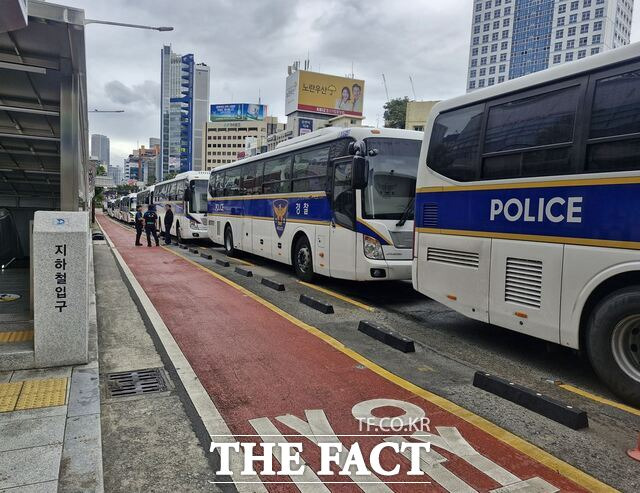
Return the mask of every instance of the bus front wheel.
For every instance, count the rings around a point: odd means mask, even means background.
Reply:
[[[592,313],[589,321],[586,345],[590,361],[596,372],[611,390],[631,405],[640,406],[640,285],[616,291],[601,300]]]
[[[312,281],[314,277],[312,252],[310,244],[306,236],[302,236],[296,241],[293,256],[293,263],[296,274],[299,279],[306,282]]]
[[[231,227],[227,226],[224,233],[224,246],[226,255],[231,257],[235,255],[236,251],[234,247],[233,235]]]

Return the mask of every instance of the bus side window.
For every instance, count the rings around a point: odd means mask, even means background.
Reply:
[[[489,108],[483,152],[482,179],[499,179],[571,174],[579,171],[573,156],[574,128],[578,101],[581,90],[579,85],[527,97],[521,97]]]
[[[256,175],[257,163],[250,163],[242,166],[242,195],[251,195],[255,194],[256,184]]]
[[[484,104],[440,114],[435,121],[431,135],[427,160],[427,164],[430,168],[446,177],[458,181],[475,181],[479,175],[479,169],[478,152],[479,148],[481,123],[484,112]]]
[[[637,157],[640,151],[640,69],[599,80],[595,84],[595,89],[589,133],[587,144],[586,167],[587,172],[605,172],[639,170],[640,166]]]
[[[322,147],[305,152],[298,153],[294,155],[293,170],[293,192],[320,191],[324,191],[326,188],[328,159],[329,155],[329,147]]]
[[[216,173],[215,182],[215,197],[220,197],[224,196],[225,171],[221,171]]]
[[[291,191],[291,155],[286,155],[275,158],[264,163],[264,193],[287,193]]]

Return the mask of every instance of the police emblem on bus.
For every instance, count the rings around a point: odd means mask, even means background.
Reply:
[[[284,199],[278,199],[273,201],[272,205],[273,211],[273,216],[275,228],[279,238],[281,237],[284,231],[286,225],[288,209],[288,200]]]

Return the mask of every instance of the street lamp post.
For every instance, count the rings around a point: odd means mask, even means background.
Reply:
[[[93,19],[85,19],[84,22],[85,25],[90,24],[101,24],[114,26],[144,29],[160,31],[160,32],[173,31],[174,28],[170,26],[153,26],[141,25],[108,21]]]

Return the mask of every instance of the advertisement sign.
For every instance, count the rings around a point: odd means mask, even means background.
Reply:
[[[313,120],[311,119],[303,118],[299,118],[298,123],[298,135],[303,135],[309,133],[313,131]]]
[[[331,115],[346,115],[362,116],[363,109],[364,81],[362,80],[336,76],[301,70],[293,73],[287,79],[285,112],[289,114],[296,110]]]
[[[237,120],[261,121],[265,118],[267,111],[266,105],[241,103],[233,103],[231,104],[215,104],[210,106],[210,121],[214,122],[219,121],[239,121]]]

